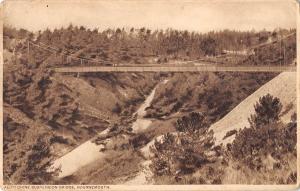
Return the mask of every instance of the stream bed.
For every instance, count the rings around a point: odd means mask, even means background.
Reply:
[[[63,156],[54,161],[54,162],[50,169],[60,168],[60,172],[58,177],[61,178],[72,175],[74,173],[79,169],[93,162],[102,158],[106,155],[105,152],[99,151],[104,147],[102,144],[98,145],[96,144],[90,139]],[[155,92],[157,88],[160,84],[166,84],[169,80],[164,80],[156,85],[151,92],[147,97],[144,102],[134,114],[137,115],[137,119],[132,125],[133,132],[138,132],[144,130],[150,126],[153,121],[150,119],[145,119],[144,117],[146,114],[146,108],[150,106],[152,101],[154,98]],[[99,134],[104,135],[108,132],[105,130]]]

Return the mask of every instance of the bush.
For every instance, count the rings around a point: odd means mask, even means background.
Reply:
[[[203,129],[207,128],[208,124],[205,119],[203,115],[200,113],[193,112],[186,116],[185,116],[177,120],[175,127],[177,131],[182,132],[187,132],[192,133],[201,129],[202,127]]]
[[[50,145],[48,141],[47,140],[43,140],[42,136],[38,138],[36,143],[32,146],[32,149],[28,157],[25,170],[23,171],[21,175],[22,179],[21,182],[27,184],[48,184],[52,182],[53,182],[54,178],[60,170],[61,169],[55,169],[52,171],[48,171],[48,168],[51,167],[52,163],[52,158],[53,160],[50,150]]]
[[[115,103],[117,104],[112,108],[112,112],[118,114],[120,114],[122,110],[122,109],[119,103]]]
[[[270,156],[280,161],[284,155],[288,153],[296,153],[296,145],[297,139],[296,132],[297,126],[295,118],[295,114],[291,116],[291,122],[286,125],[279,121],[279,116],[282,106],[278,98],[274,98],[269,94],[259,99],[259,102],[254,105],[256,113],[252,115],[249,120],[251,124],[250,128],[245,128],[241,130],[237,133],[236,137],[232,144],[231,151],[232,157],[245,164],[252,169],[260,170],[263,166],[262,161],[266,156]]]
[[[223,138],[223,140],[235,134],[237,134],[237,130],[235,129],[228,131]]]
[[[177,120],[176,129],[180,132],[174,135],[169,133],[164,135],[160,141],[155,140],[154,146],[150,150],[154,155],[152,159],[152,163],[151,168],[155,176],[159,177],[168,175],[171,179],[174,178],[178,179],[179,176],[183,176],[193,173],[207,164],[215,161],[216,154],[213,150],[214,141],[213,136],[213,132],[208,130],[208,126],[205,119],[202,114],[198,113],[192,113],[187,116],[181,117],[183,118]]]
[[[147,136],[144,134],[140,134],[138,135],[133,138],[129,140],[129,144],[133,146],[135,148],[137,148],[147,144],[151,139]]]
[[[68,144],[69,143],[68,140],[69,139],[67,139],[62,136],[54,136],[50,138],[50,144],[57,143],[64,144]]]
[[[250,125],[256,127],[260,127],[260,126],[276,122],[279,120],[279,116],[282,109],[282,105],[280,102],[279,98],[275,97],[275,99],[272,95],[268,94],[267,95],[260,98],[259,97],[259,101],[254,105],[255,110],[255,114],[251,115],[249,119]]]
[[[118,131],[119,129],[120,131],[119,126],[119,125],[114,123],[109,129],[109,133],[113,133]]]
[[[159,141],[155,140],[154,146],[149,149],[154,153],[154,157],[152,159],[151,169],[154,173],[154,174],[158,176],[167,175],[171,175],[175,173],[177,169],[172,169],[173,165],[171,165],[171,158],[173,153],[176,153],[176,151],[179,148],[175,146],[175,142],[176,140],[175,136],[169,133],[168,133],[163,136],[163,137],[161,141]]]
[[[274,123],[262,126],[259,128],[246,128],[239,131],[232,145],[231,149],[231,153],[234,159],[238,160],[245,164],[249,167],[259,170],[263,167],[262,163],[262,159],[269,155],[275,159],[281,161],[286,154],[291,153],[296,154],[296,150],[297,136],[296,132],[297,130],[297,124],[292,122],[286,125],[279,123]]]

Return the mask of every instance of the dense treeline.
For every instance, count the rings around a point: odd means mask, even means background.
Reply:
[[[79,57],[88,58],[98,60],[104,63],[132,63],[165,62],[169,60],[194,60],[209,56],[214,56],[221,55],[224,50],[244,50],[255,45],[295,32],[294,29],[288,30],[284,29],[280,29],[272,31],[248,31],[244,32],[231,30],[215,31],[207,33],[201,33],[171,29],[163,30],[152,30],[145,28],[132,28],[128,30],[123,28],[109,29],[102,31],[88,29],[82,26],[81,27],[69,25],[69,27],[59,29],[40,31],[36,34],[34,34],[22,29],[18,30],[6,27],[3,34],[11,38],[26,38],[34,41],[58,48],[58,52],[68,54]],[[296,39],[292,36],[292,42],[288,41],[286,46],[290,47],[290,51],[295,52],[295,45]],[[261,57],[253,59],[255,63],[260,61]],[[296,53],[287,53],[287,55],[294,57]],[[278,56],[276,52],[273,57]],[[271,49],[268,53],[272,54]]]

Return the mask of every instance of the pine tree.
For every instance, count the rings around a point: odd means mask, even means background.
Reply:
[[[248,120],[249,120],[251,127],[258,127],[275,122],[276,122],[279,120],[279,116],[282,109],[282,105],[280,102],[279,98],[273,96],[269,94],[266,95],[262,97],[258,99],[260,100],[254,105],[255,110],[255,114],[252,114]]]

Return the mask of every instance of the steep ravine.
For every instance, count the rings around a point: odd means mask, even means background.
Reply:
[[[122,74],[104,74],[76,77],[72,75],[61,75],[48,73],[42,69],[38,68],[33,71],[26,65],[19,65],[24,69],[5,73],[5,85],[4,90],[5,98],[4,102],[10,107],[17,109],[22,115],[22,119],[16,118],[9,118],[8,113],[9,109],[4,109],[4,115],[8,117],[4,122],[5,149],[5,165],[6,181],[19,182],[20,174],[24,172],[24,169],[28,163],[27,155],[37,139],[35,140],[23,135],[30,133],[32,137],[41,137],[43,131],[52,135],[44,137],[48,143],[53,158],[59,158],[96,135],[104,130],[116,124],[125,124],[129,122],[122,120],[133,113],[144,98],[148,94],[158,81],[159,77],[154,79],[155,74],[136,74],[132,73]],[[16,129],[17,124],[23,124],[23,121],[36,121],[37,127],[25,127],[20,135],[24,138],[16,138]],[[86,145],[91,151],[93,145]],[[41,128],[48,125],[48,129]],[[99,147],[95,147],[94,150],[99,150]],[[69,171],[63,171],[68,175]],[[20,155],[25,156],[20,159]],[[18,160],[12,160],[18,158]]]
[[[60,168],[61,172],[60,172],[58,177],[61,178],[72,175],[75,172],[81,168],[91,163],[104,157],[107,153],[100,150],[104,148],[103,144],[96,144],[92,139],[85,142],[79,146],[74,149],[70,152],[54,161],[54,162],[51,168],[55,169],[56,168]],[[142,131],[148,127],[152,123],[152,119],[145,119],[144,117],[146,114],[146,109],[151,103],[154,97],[156,88],[160,85],[165,83],[168,81],[163,81],[156,85],[153,89],[150,94],[146,97],[145,101],[141,104],[139,108],[133,115],[137,115],[136,120],[132,125],[132,132],[138,132]],[[108,134],[108,129],[99,133],[100,136],[104,136]],[[113,141],[109,138],[105,140],[106,144],[111,144],[109,143]]]

